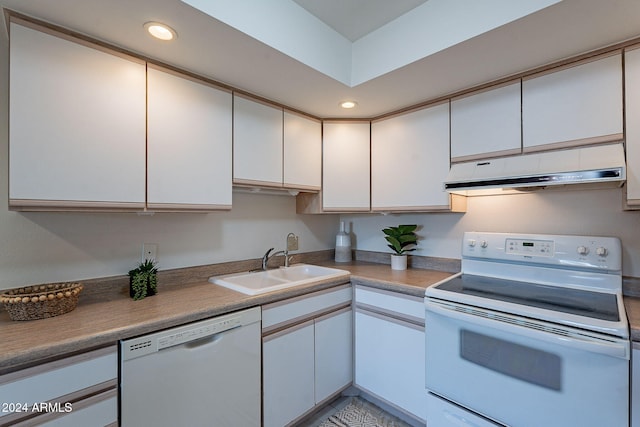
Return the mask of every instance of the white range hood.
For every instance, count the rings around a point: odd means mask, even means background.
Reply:
[[[622,143],[593,146],[491,159],[453,164],[445,181],[445,188],[448,192],[468,195],[485,194],[495,194],[505,189],[530,190],[567,185],[586,184],[593,186],[622,186],[626,178],[624,149]]]

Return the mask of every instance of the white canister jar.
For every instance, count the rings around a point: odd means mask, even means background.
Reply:
[[[349,262],[352,260],[351,239],[350,235],[345,231],[345,223],[341,221],[340,226],[340,230],[336,235],[335,258],[335,262]]]

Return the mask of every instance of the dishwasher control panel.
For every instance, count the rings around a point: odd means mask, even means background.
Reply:
[[[140,337],[121,341],[121,360],[128,360],[158,352],[164,349],[203,339],[209,337],[255,322],[259,322],[261,318],[261,314],[259,306],[240,312],[232,313],[225,315],[157,332]]]
[[[165,335],[159,336],[157,340],[157,349],[159,350],[177,345],[204,338],[237,327],[241,325],[240,319],[237,317],[230,318],[203,324],[198,323],[198,325],[183,331],[170,332]]]

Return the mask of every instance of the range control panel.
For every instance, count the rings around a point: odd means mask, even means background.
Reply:
[[[508,254],[551,257],[554,255],[554,241],[550,240],[540,240],[526,239],[506,238],[505,250]]]
[[[620,239],[613,237],[561,235],[520,234],[479,232],[466,232],[463,239],[462,250],[463,259],[468,258],[502,261],[511,261],[532,264],[539,264],[569,268],[621,271],[622,253]]]

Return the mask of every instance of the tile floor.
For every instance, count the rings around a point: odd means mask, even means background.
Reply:
[[[349,396],[341,396],[316,413],[298,423],[295,427],[318,427],[324,421],[337,412],[347,406],[353,397]],[[387,413],[377,406],[362,399],[365,404],[374,415],[383,414],[389,419],[396,421],[398,426],[403,427],[411,427],[410,425],[395,417]]]

